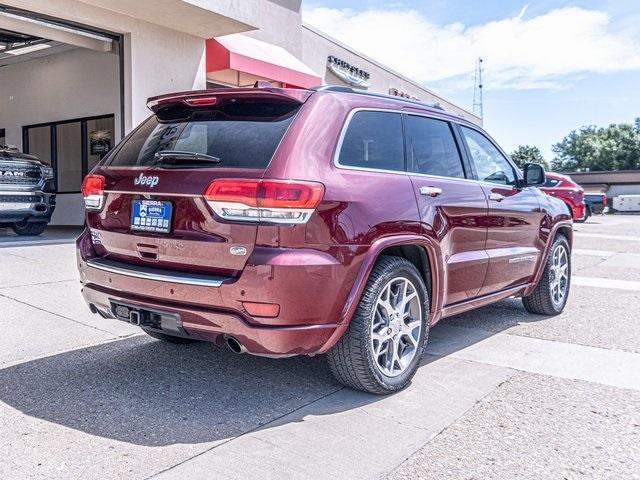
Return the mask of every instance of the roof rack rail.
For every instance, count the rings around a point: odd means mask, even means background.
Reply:
[[[445,109],[438,103],[433,104],[420,101],[392,95],[364,91],[345,86],[333,85],[326,85],[315,87],[309,89],[318,92],[333,92],[348,93],[368,96],[389,99],[427,107],[444,111]]]

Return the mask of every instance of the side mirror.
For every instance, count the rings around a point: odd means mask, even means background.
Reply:
[[[543,185],[546,181],[546,176],[544,167],[542,165],[533,163],[526,163],[523,168],[524,178],[524,186],[538,186]]]

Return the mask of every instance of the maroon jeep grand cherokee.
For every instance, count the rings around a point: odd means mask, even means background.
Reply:
[[[523,175],[483,129],[438,108],[399,98],[359,93],[343,87],[325,87],[312,90],[249,88],[186,92],[152,98],[148,103],[154,114],[117,146],[85,180],[82,188],[87,210],[87,226],[77,243],[82,293],[94,313],[131,322],[155,338],[178,343],[201,339],[227,344],[233,351],[276,357],[326,353],[332,372],[344,385],[382,395],[405,387],[415,373],[432,327],[439,319],[517,295],[529,312],[556,315],[565,307],[570,284],[571,220],[565,205],[534,187],[544,183],[544,171],[539,165],[528,164]]]

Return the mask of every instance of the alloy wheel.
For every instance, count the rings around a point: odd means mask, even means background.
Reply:
[[[551,298],[555,306],[561,306],[565,299],[569,283],[569,276],[568,272],[569,264],[568,254],[566,248],[562,245],[557,245],[552,252],[551,275],[550,288]]]
[[[376,366],[380,372],[389,377],[395,377],[403,373],[411,364],[417,352],[422,328],[423,315],[421,301],[416,286],[408,279],[404,277],[396,277],[388,282],[382,289],[376,302],[372,317],[371,328],[371,347]]]

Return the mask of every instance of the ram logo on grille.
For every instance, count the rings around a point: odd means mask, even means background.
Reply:
[[[5,177],[22,177],[26,176],[25,172],[23,171],[17,171],[3,170],[5,171],[0,170],[0,176]]]

